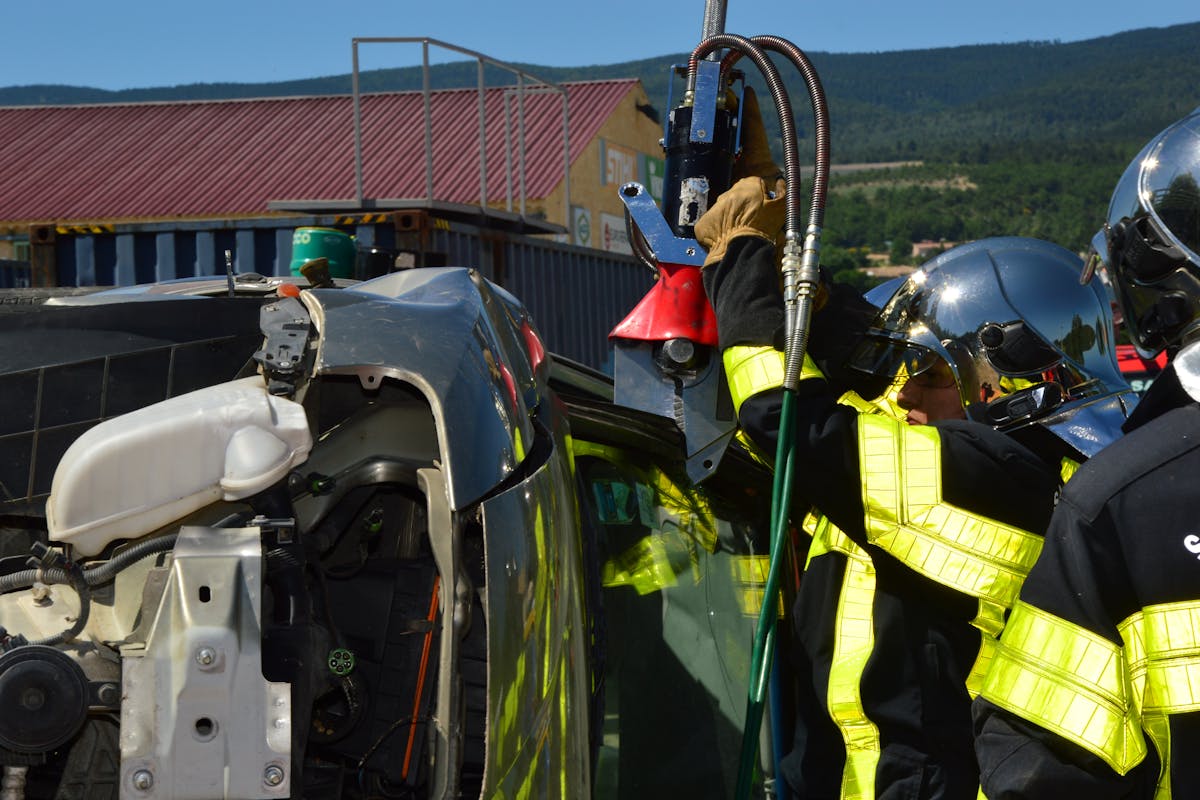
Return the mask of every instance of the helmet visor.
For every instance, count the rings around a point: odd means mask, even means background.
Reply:
[[[857,346],[848,360],[849,367],[872,375],[902,380],[915,377],[926,373],[939,363],[945,361],[939,355],[928,348],[909,341],[867,335]]]
[[[1140,165],[1139,196],[1142,203],[1151,213],[1166,244],[1184,248],[1184,257],[1200,263],[1200,193],[1200,115],[1194,115],[1181,122],[1145,154]]]

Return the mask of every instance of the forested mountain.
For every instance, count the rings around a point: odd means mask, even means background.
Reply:
[[[808,53],[823,81],[833,120],[835,162],[899,159],[975,160],[1012,147],[1044,149],[1066,142],[1129,145],[1200,103],[1200,22],[1164,28],[1150,28],[1074,43],[1037,42],[859,54]],[[276,83],[201,84],[116,91],[64,86],[28,86],[0,88],[0,105],[130,102],[350,93],[351,77],[347,74]],[[686,53],[610,65],[560,68],[518,63],[525,71],[555,82],[618,77],[639,77],[656,107],[665,106],[670,64],[686,64]],[[420,67],[365,71],[359,78],[362,91],[421,89]],[[477,78],[474,61],[432,66],[433,87],[474,86]],[[803,84],[786,64],[780,68],[794,93],[799,128],[809,129]],[[493,83],[511,80],[507,73],[488,67],[487,80]],[[744,60],[753,84],[762,87],[755,68]]]
[[[856,54],[808,53],[823,82],[831,114],[833,162],[923,161],[923,168],[835,175],[827,219],[829,244],[843,248],[929,238],[955,241],[994,233],[1036,235],[1082,250],[1103,216],[1107,195],[1124,165],[1149,136],[1200,103],[1200,22],[1163,28],[1150,28],[1074,43],[1039,42]],[[350,93],[351,79],[349,74],[278,83],[193,85],[113,91],[61,86],[0,87],[0,105],[133,102]],[[687,53],[616,64],[568,68],[516,65],[530,73],[554,82],[638,76],[660,113],[666,104],[672,64],[686,64]],[[362,72],[359,85],[363,92],[421,88],[420,67]],[[811,117],[803,83],[789,65],[780,66],[792,94],[804,160],[811,157]],[[476,64],[472,61],[432,66],[431,79],[434,88],[476,86]],[[743,59],[751,83],[766,97],[755,67]],[[508,74],[488,67],[488,83],[512,82]],[[768,113],[767,124],[778,149],[778,122]]]

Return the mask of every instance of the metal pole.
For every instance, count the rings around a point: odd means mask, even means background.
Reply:
[[[518,140],[519,188],[519,213],[523,220],[526,213],[526,172],[525,155],[524,118],[524,84],[523,75],[519,74],[517,83],[518,91],[517,99],[518,107]]]
[[[503,94],[504,104],[504,133],[506,177],[506,211],[513,212],[513,195],[512,176],[513,178],[510,103],[511,93],[506,89]]]
[[[428,203],[433,203],[433,174],[431,98],[429,52],[429,41],[425,39],[422,43],[423,61],[423,99],[425,130],[425,161],[426,183],[426,199]]]
[[[569,98],[567,90],[562,90],[563,117],[564,174],[564,225],[568,230],[568,243],[570,243],[572,226],[570,196],[570,145]]]
[[[478,79],[479,146],[480,170],[480,206],[486,209],[488,205],[487,184],[486,124],[485,103],[485,71],[482,59],[477,59]]]
[[[356,202],[359,209],[363,208],[364,198],[361,112],[359,92],[359,76],[358,39],[352,39],[352,86],[355,162]]]
[[[701,41],[725,32],[725,24],[727,0],[706,0],[706,4],[702,28]],[[712,61],[718,57],[715,51],[706,57]]]

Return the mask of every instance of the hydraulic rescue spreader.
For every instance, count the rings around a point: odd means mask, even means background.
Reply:
[[[788,191],[781,269],[786,316],[784,396],[775,465],[770,532],[770,563],[755,635],[737,789],[738,800],[749,797],[758,755],[762,715],[772,671],[780,578],[786,547],[792,479],[797,467],[793,459],[794,397],[807,344],[809,325],[819,281],[819,252],[829,171],[829,124],[823,89],[810,60],[796,45],[776,36],[746,37],[724,33],[723,4],[707,4],[704,32],[686,67],[686,87],[679,104],[670,108],[663,141],[666,156],[666,175],[661,212],[642,185],[630,182],[620,189],[634,252],[658,277],[650,292],[613,331],[616,402],[674,419],[684,436],[689,477],[697,483],[714,472],[736,426],[717,346],[716,321],[702,285],[700,271],[706,254],[693,235],[696,221],[730,185],[734,164],[741,154],[743,74],[733,68],[741,58],[749,58],[761,72],[778,113]],[[806,226],[801,227],[800,172],[796,130],[786,88],[767,52],[777,53],[793,63],[806,82],[814,115],[815,164]],[[770,758],[765,771],[773,778],[776,758]]]

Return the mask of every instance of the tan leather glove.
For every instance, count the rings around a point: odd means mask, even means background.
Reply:
[[[782,180],[776,180],[774,193],[768,193],[767,184],[761,177],[747,177],[740,180],[718,198],[717,202],[701,216],[694,227],[696,239],[707,251],[704,267],[717,263],[724,255],[729,243],[739,236],[756,236],[774,244],[784,224],[786,214],[785,195],[786,183]]]
[[[772,182],[783,176],[782,169],[774,162],[769,146],[757,97],[752,87],[747,86],[744,90],[743,99],[741,142],[742,150],[740,157],[733,165],[732,176],[735,182],[743,177],[756,176]]]

